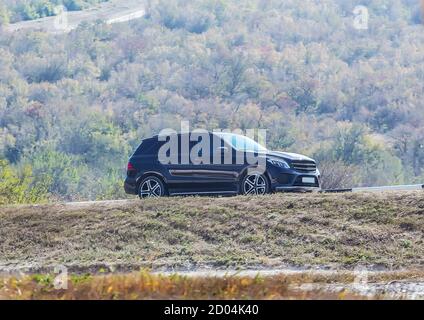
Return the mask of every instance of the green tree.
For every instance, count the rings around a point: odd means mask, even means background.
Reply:
[[[53,195],[61,195],[65,198],[69,199],[73,197],[78,190],[83,170],[83,165],[78,166],[74,163],[78,161],[71,156],[64,153],[58,152],[49,147],[38,151],[29,159],[25,160],[33,164],[34,173],[36,176],[36,181],[40,183],[44,183],[49,193]]]
[[[48,197],[47,191],[44,183],[35,184],[31,166],[27,165],[23,167],[21,174],[20,174],[14,169],[4,160],[0,160],[0,205],[9,204],[36,203],[46,201]]]
[[[4,5],[0,5],[0,27],[9,23],[10,21],[10,14],[6,7]]]
[[[17,10],[17,11],[21,16],[23,20],[32,20],[40,18],[40,16],[37,11],[35,7],[31,4],[27,3],[23,3]]]

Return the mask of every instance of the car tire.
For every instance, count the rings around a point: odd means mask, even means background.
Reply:
[[[267,177],[263,173],[253,172],[251,173],[247,173],[241,181],[240,190],[240,194],[245,195],[262,195],[266,194],[270,192],[270,184]]]
[[[166,187],[166,186],[163,181],[159,178],[155,176],[148,176],[144,178],[143,179],[139,186],[138,194],[140,198],[153,198],[162,197],[166,195],[167,194]]]

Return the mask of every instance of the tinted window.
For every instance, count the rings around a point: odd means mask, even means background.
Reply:
[[[149,154],[149,155],[154,153],[155,147],[158,142],[156,138],[151,138],[149,139],[143,140],[139,147],[137,149],[134,154],[136,155],[140,155],[142,154],[144,155]]]
[[[252,139],[249,138],[245,136],[235,134],[231,134],[223,133],[221,135],[225,142],[231,145],[234,149],[242,151],[244,151],[265,152],[267,149]]]

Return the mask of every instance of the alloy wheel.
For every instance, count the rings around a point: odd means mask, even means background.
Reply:
[[[243,194],[246,195],[262,195],[266,193],[267,193],[267,183],[266,179],[263,175],[259,174],[253,174],[246,176],[243,183]]]
[[[161,197],[163,194],[163,187],[161,183],[156,179],[152,178],[148,178],[142,182],[142,184],[140,188],[140,192],[139,194],[141,198],[152,198]]]

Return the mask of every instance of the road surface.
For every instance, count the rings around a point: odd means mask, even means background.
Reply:
[[[24,21],[7,25],[5,28],[6,31],[12,32],[28,30],[37,30],[55,34],[66,33],[76,28],[83,22],[93,22],[100,20],[110,24],[124,22],[143,17],[145,14],[145,10],[144,1],[136,0],[110,0],[110,1],[94,6],[82,11],[65,12],[57,16],[50,17],[29,21]]]

